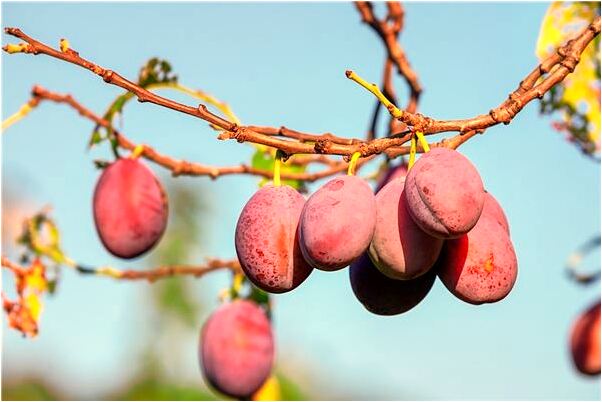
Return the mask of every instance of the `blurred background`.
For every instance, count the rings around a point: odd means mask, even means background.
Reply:
[[[277,373],[285,399],[600,399],[600,379],[580,376],[573,368],[568,347],[569,328],[576,315],[600,298],[599,283],[585,288],[569,280],[564,271],[565,258],[581,244],[600,233],[600,164],[583,154],[552,127],[552,118],[540,115],[536,102],[528,105],[509,126],[496,126],[462,146],[461,150],[477,166],[488,190],[500,201],[508,217],[519,263],[518,281],[508,298],[494,305],[473,306],[454,299],[438,280],[429,295],[418,307],[401,316],[381,317],[369,314],[353,296],[346,269],[332,273],[316,271],[295,292],[274,296],[274,323],[277,342]],[[380,81],[385,51],[379,38],[362,22],[353,4],[277,3],[2,3],[2,26],[16,26],[45,43],[57,45],[65,37],[82,56],[133,79],[151,56],[168,59],[183,84],[206,91],[229,103],[243,123],[363,137],[373,110],[373,97],[343,76],[351,68],[370,81]],[[170,279],[151,284],[82,276],[63,269],[55,295],[45,297],[39,336],[25,339],[2,320],[2,399],[218,399],[203,382],[197,360],[199,328],[218,303],[218,293],[229,284],[230,274],[218,271],[201,279]],[[166,263],[198,263],[205,257],[234,258],[234,229],[241,208],[257,188],[259,178],[231,175],[214,181],[207,178],[173,178],[158,166],[151,166],[166,186],[170,202],[170,221],[161,245],[140,260],[121,262],[105,251],[96,234],[91,211],[92,193],[99,173],[92,160],[112,157],[107,143],[86,151],[92,124],[63,105],[45,103],[2,135],[2,254],[17,258],[15,242],[23,219],[49,204],[61,232],[64,251],[81,263],[143,269]],[[425,89],[419,108],[422,113],[442,119],[472,117],[498,105],[536,64],[535,46],[548,3],[408,3],[401,42]],[[215,140],[216,133],[201,121],[150,104],[128,103],[120,123],[125,136],[178,158],[218,165],[249,163],[254,151],[251,146]],[[82,69],[44,56],[2,54],[2,113],[5,118],[27,101],[33,84],[70,94],[100,115],[121,91]],[[14,296],[13,276],[2,270],[2,288],[7,296]],[[600,256],[597,250],[582,263],[597,269]],[[408,91],[400,78],[394,82],[404,104]],[[194,105],[192,100],[169,92],[169,96]],[[378,167],[371,163],[361,173],[367,176]],[[324,182],[308,185],[311,192]],[[6,36],[1,43],[15,42]]]

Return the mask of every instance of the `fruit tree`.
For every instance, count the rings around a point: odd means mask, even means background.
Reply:
[[[586,157],[598,161],[600,132],[600,6],[596,3],[552,3],[544,18],[538,43],[534,45],[539,61],[495,104],[485,106],[467,118],[440,119],[420,111],[423,83],[400,42],[406,16],[402,3],[375,4],[359,1],[354,3],[362,23],[378,37],[386,52],[380,83],[356,70],[339,71],[357,90],[357,96],[374,98],[366,133],[352,137],[330,132],[316,134],[289,127],[255,125],[241,121],[227,103],[210,94],[184,85],[167,60],[151,58],[134,77],[101,65],[88,55],[93,44],[82,43],[76,38],[60,38],[56,47],[42,41],[22,27],[5,27],[10,40],[2,49],[26,64],[28,56],[52,58],[73,70],[87,71],[101,79],[97,85],[115,87],[122,91],[103,112],[96,112],[73,95],[34,84],[29,100],[2,124],[3,132],[46,103],[61,104],[93,124],[87,147],[108,147],[112,160],[94,160],[99,174],[91,201],[91,211],[99,240],[109,254],[126,261],[144,255],[161,242],[169,224],[170,199],[163,183],[150,167],[167,170],[172,176],[208,177],[215,180],[231,175],[260,179],[259,188],[242,207],[236,226],[227,228],[235,242],[228,259],[211,257],[199,265],[167,264],[146,270],[126,269],[80,261],[63,249],[59,225],[46,208],[25,221],[17,241],[23,249],[19,261],[2,255],[2,267],[14,277],[15,297],[1,296],[9,326],[29,338],[43,331],[40,318],[45,295],[53,291],[64,268],[92,277],[107,277],[119,281],[155,281],[178,276],[200,278],[215,271],[231,271],[230,286],[217,296],[223,304],[201,325],[197,352],[199,367],[207,384],[221,395],[241,399],[276,399],[273,371],[277,334],[272,328],[273,294],[284,294],[306,285],[309,277],[347,269],[351,291],[368,313],[385,316],[402,315],[426,299],[436,280],[441,282],[453,297],[472,306],[500,302],[515,289],[521,264],[515,249],[513,225],[474,162],[461,152],[463,144],[479,140],[492,126],[509,125],[531,103],[539,103],[542,112],[560,119],[552,124]],[[147,104],[149,114],[158,107],[206,123],[219,139],[254,148],[251,163],[219,166],[178,158],[149,145],[131,140],[119,125],[126,105],[133,100]],[[600,375],[600,300],[575,320],[567,342],[576,370],[587,375]],[[570,273],[580,283],[596,283],[600,273],[583,274],[571,268]],[[402,79],[407,99],[398,96],[393,79]],[[308,184],[323,180],[310,195]],[[387,115],[386,128],[378,122]],[[585,252],[599,244],[599,237]]]

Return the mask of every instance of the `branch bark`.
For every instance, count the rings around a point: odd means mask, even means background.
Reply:
[[[188,176],[208,176],[214,179],[221,176],[236,174],[247,174],[259,176],[271,179],[274,175],[271,170],[258,169],[248,165],[243,164],[236,166],[217,167],[184,160],[178,160],[158,152],[148,145],[144,145],[141,156],[171,171],[173,176],[183,175]],[[72,96],[68,94],[62,94],[50,91],[36,84],[32,90],[32,97],[28,104],[32,107],[38,106],[40,102],[45,100],[67,105],[74,109],[81,116],[103,127],[109,127],[109,122],[105,120],[80,103]],[[348,164],[344,162],[337,162],[322,155],[306,155],[304,160],[298,160],[299,162],[310,163],[315,162],[324,164],[329,167],[315,173],[282,172],[280,178],[290,180],[301,180],[311,182],[343,172],[347,169]],[[137,146],[118,130],[113,128],[118,144],[121,148],[131,151]],[[297,136],[305,139],[317,137],[310,134],[295,132],[283,127],[278,131],[286,135]],[[266,135],[280,135],[270,132]],[[364,159],[362,165],[369,160]]]
[[[226,269],[230,270],[235,273],[242,272],[240,264],[237,259],[231,259],[227,260],[219,259],[208,259],[205,264],[195,265],[178,265],[162,266],[147,270],[120,270],[110,267],[105,267],[91,268],[78,265],[74,266],[75,270],[81,274],[101,276],[109,277],[120,280],[145,280],[152,282],[157,280],[175,276],[187,276],[200,277],[208,273],[219,270]],[[3,255],[1,258],[1,265],[18,275],[27,272],[27,268],[13,262]]]
[[[102,77],[105,82],[121,87],[135,94],[139,101],[152,103],[197,117],[223,129],[218,139],[234,139],[240,142],[251,142],[276,148],[288,155],[300,153],[309,154],[325,154],[351,156],[358,151],[363,158],[389,150],[388,155],[399,155],[409,153],[409,147],[399,147],[409,140],[408,136],[395,136],[350,144],[342,144],[332,138],[317,140],[313,143],[301,142],[259,133],[251,128],[237,125],[209,112],[202,103],[197,107],[191,107],[157,95],[137,85],[111,70],[103,68],[81,57],[73,50],[58,51],[30,37],[17,28],[6,28],[5,32],[26,42],[19,45],[7,45],[3,49],[8,52],[43,54],[83,67]],[[400,121],[427,135],[444,132],[458,132],[469,137],[460,138],[457,136],[433,145],[436,146],[456,146],[471,138],[474,134],[499,123],[509,124],[514,117],[533,99],[540,98],[555,85],[560,82],[575,68],[584,49],[600,32],[600,17],[598,17],[577,36],[558,49],[556,53],[545,60],[529,74],[501,105],[484,114],[467,119],[451,120],[438,120],[416,113],[404,111],[399,118]],[[421,89],[415,78],[415,74],[404,65],[405,55],[400,48],[395,48],[388,33],[386,43],[391,46],[390,55],[408,82],[414,89],[415,94],[419,96]]]

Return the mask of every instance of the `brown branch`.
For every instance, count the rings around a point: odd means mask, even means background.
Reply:
[[[9,52],[27,53],[36,55],[43,54],[59,59],[86,69],[101,77],[105,82],[122,88],[134,94],[140,102],[148,102],[200,118],[230,133],[234,138],[252,135],[255,143],[275,147],[289,155],[297,153],[327,153],[319,151],[320,147],[329,149],[329,144],[334,144],[338,155],[353,155],[352,146],[342,147],[341,143],[348,143],[353,140],[343,140],[329,134],[323,136],[305,135],[307,141],[316,141],[315,146],[311,144],[297,144],[287,140],[272,138],[274,134],[268,135],[253,131],[251,127],[240,127],[210,112],[205,105],[201,104],[196,107],[185,105],[153,93],[126,79],[116,72],[102,67],[81,57],[78,52],[71,49],[60,51],[53,48],[32,38],[17,28],[5,28],[5,32],[26,42],[18,47],[19,51],[13,51],[10,45],[4,46],[3,50]],[[287,130],[278,129],[279,135],[286,133],[303,137],[303,133]]]
[[[1,266],[8,269],[16,275],[24,275],[27,270],[26,268],[9,260],[9,259],[4,256],[1,256]]]
[[[273,177],[273,171],[254,168],[243,164],[236,166],[218,167],[182,160],[177,160],[158,152],[149,145],[145,145],[141,156],[171,171],[174,176],[182,175],[191,176],[207,176],[214,178],[221,176],[235,174],[249,174],[269,178]],[[32,99],[28,102],[32,106],[37,106],[41,101],[45,100],[68,105],[78,112],[81,116],[90,120],[100,126],[110,128],[110,123],[84,106],[68,94],[61,94],[50,91],[36,84],[32,90]],[[300,180],[311,182],[345,171],[348,165],[343,162],[337,162],[322,155],[304,155],[305,164],[315,162],[325,164],[328,168],[316,173],[298,172],[281,172],[281,179]],[[113,128],[118,145],[123,148],[132,151],[137,146],[124,136],[120,131]],[[300,154],[297,159],[300,164],[303,160]]]
[[[175,276],[191,276],[199,278],[211,272],[224,269],[228,269],[235,273],[242,272],[240,264],[237,259],[224,260],[220,259],[209,259],[205,264],[197,265],[180,265],[162,266],[148,270],[118,270],[111,268],[106,268],[100,267],[90,271],[82,270],[78,269],[79,272],[86,274],[92,274],[102,276],[106,276],[120,280],[145,280],[152,282],[157,280]]]
[[[554,86],[559,83],[569,74],[573,72],[580,59],[582,53],[590,42],[600,33],[600,17],[596,17],[593,22],[580,32],[575,38],[568,41],[565,45],[558,48],[555,53],[543,61],[521,82],[516,90],[509,94],[508,99],[488,113],[468,119],[456,120],[436,120],[417,114],[403,113],[400,120],[421,130],[426,134],[430,134],[453,131],[464,133],[474,130],[482,130],[500,123],[509,124],[516,115],[531,101],[536,98],[540,99]]]
[[[389,49],[392,42],[386,40],[387,35],[394,36],[395,48],[401,48],[399,42],[399,36],[403,28],[404,14],[404,10],[401,2],[391,1],[386,3],[388,12],[382,20],[378,20],[374,14],[371,3],[365,2],[355,2],[364,22],[371,26],[381,38],[387,48],[387,55],[384,65],[382,83],[382,92],[393,104],[397,104],[397,99],[394,88],[393,81],[393,66],[394,60],[391,58]],[[420,87],[417,83],[417,76],[415,75],[405,76],[407,83],[409,79],[414,79],[415,85],[409,84],[410,92],[410,100],[406,108],[407,112],[416,112],[420,90],[416,93],[415,89]],[[368,141],[378,137],[376,132],[379,114],[381,105],[379,101],[376,102],[366,139]],[[389,121],[388,135],[397,132],[406,130],[407,126],[390,116]],[[407,73],[408,69],[398,69],[398,73]],[[395,65],[399,66],[399,59]],[[403,62],[407,65],[407,59]]]
[[[362,142],[360,139],[338,137],[331,133],[316,134],[306,133],[295,130],[282,126],[278,128],[263,126],[246,126],[245,128],[264,135],[285,137],[295,139],[301,142],[306,142],[329,141],[336,144],[349,145],[358,144]]]
[[[149,102],[198,117],[224,129],[218,139],[234,139],[240,142],[246,141],[265,145],[279,149],[289,155],[300,153],[313,154],[351,155],[358,152],[364,157],[381,153],[395,146],[400,154],[407,153],[406,147],[398,148],[407,141],[408,137],[383,138],[352,144],[339,144],[330,139],[320,139],[312,143],[300,142],[259,133],[247,127],[240,127],[208,112],[205,106],[201,105],[197,108],[186,106],[154,94],[125,79],[116,73],[98,66],[82,58],[73,49],[62,52],[53,49],[31,38],[16,28],[7,28],[6,32],[28,43],[17,47],[19,52],[37,54],[42,53],[83,67],[102,77],[107,82],[121,87],[133,93],[140,101]],[[522,81],[517,90],[510,94],[509,99],[485,115],[480,115],[470,119],[456,120],[436,120],[417,113],[403,112],[398,120],[427,134],[432,134],[457,130],[462,135],[481,130],[500,123],[508,124],[512,119],[527,103],[535,98],[540,98],[552,87],[561,81],[575,68],[581,54],[587,45],[600,31],[600,18],[598,17],[575,38],[557,50],[557,54],[551,56],[545,60]],[[390,55],[416,94],[421,92],[414,73],[407,69],[408,65],[401,64],[405,59],[405,55],[399,52],[400,48],[394,48]],[[358,8],[367,22],[371,24],[366,3],[360,2]],[[462,138],[456,137],[436,145],[444,146],[461,142]],[[537,84],[538,79],[548,72],[550,73]],[[392,46],[391,41],[386,39],[387,46]],[[4,46],[4,51],[10,51],[9,46]],[[387,38],[394,36],[387,32]]]
[[[409,113],[415,113],[420,95],[422,91],[416,72],[411,67],[403,49],[399,43],[398,37],[403,27],[404,10],[400,2],[387,2],[388,14],[383,20],[379,20],[374,13],[372,3],[364,1],[357,1],[355,3],[364,23],[368,24],[383,41],[387,50],[388,57],[395,65],[399,74],[404,78],[410,90],[410,99],[406,109]]]
[[[231,259],[227,260],[219,259],[208,259],[205,264],[195,265],[178,265],[162,266],[148,270],[120,270],[109,267],[90,268],[79,265],[74,266],[77,272],[88,275],[105,276],[120,280],[147,280],[151,282],[161,279],[176,276],[192,276],[198,278],[208,273],[219,270],[226,269],[230,270],[236,273],[241,271],[241,267],[238,259]],[[6,257],[2,255],[1,260],[1,265],[18,275],[24,275],[28,269],[11,261]]]

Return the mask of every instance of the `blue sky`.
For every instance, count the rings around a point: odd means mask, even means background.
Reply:
[[[599,399],[600,381],[578,376],[572,369],[567,346],[568,327],[576,315],[600,296],[598,286],[584,289],[568,281],[562,267],[569,252],[600,231],[600,167],[583,156],[550,127],[550,118],[539,116],[537,104],[530,104],[507,126],[494,127],[460,148],[476,164],[486,186],[506,210],[519,263],[519,278],[511,295],[499,304],[474,307],[454,299],[438,281],[424,303],[403,316],[379,317],[368,314],[351,294],[347,269],[333,273],[315,272],[297,291],[276,297],[275,321],[281,367],[303,365],[314,386],[308,392],[320,398],[342,393],[366,398],[489,399]],[[244,123],[290,127],[315,132],[327,131],[357,137],[363,135],[373,106],[373,98],[343,76],[346,69],[353,69],[370,81],[380,80],[384,49],[374,32],[362,24],[352,4],[70,3],[2,3],[3,26],[16,26],[42,41],[55,45],[64,36],[81,55],[133,79],[145,60],[156,55],[170,60],[182,83],[211,92],[229,103]],[[547,3],[408,3],[402,43],[425,89],[419,110],[436,118],[462,118],[484,113],[500,103],[537,62],[533,51]],[[3,318],[3,375],[40,372],[84,398],[125,382],[136,339],[147,331],[143,312],[133,319],[130,311],[143,311],[146,284],[116,283],[106,279],[81,277],[66,271],[58,295],[47,302],[39,338],[27,341],[8,329]],[[45,104],[2,136],[2,185],[31,200],[30,210],[50,203],[63,232],[64,247],[76,260],[127,267],[137,263],[115,261],[102,247],[94,231],[90,202],[98,174],[90,160],[111,155],[106,148],[84,152],[91,125],[63,106]],[[220,142],[204,123],[150,104],[128,104],[123,129],[133,141],[147,143],[175,157],[227,166],[249,161],[252,148],[232,142]],[[55,91],[68,92],[99,113],[119,92],[88,72],[45,56],[2,55],[2,115],[12,114],[26,99],[35,82]],[[256,179],[240,176],[216,180],[178,178],[191,184],[211,207],[206,244],[199,245],[199,256],[234,256],[233,233],[240,209],[256,189]],[[182,350],[190,352],[177,375],[201,387],[195,352],[196,335],[183,340]],[[194,284],[205,300],[212,300],[228,277],[218,274]],[[395,82],[400,97],[408,96],[402,79]],[[165,181],[175,179],[153,166]],[[293,379],[303,385],[305,376],[293,374]],[[4,287],[13,285],[3,273]]]

